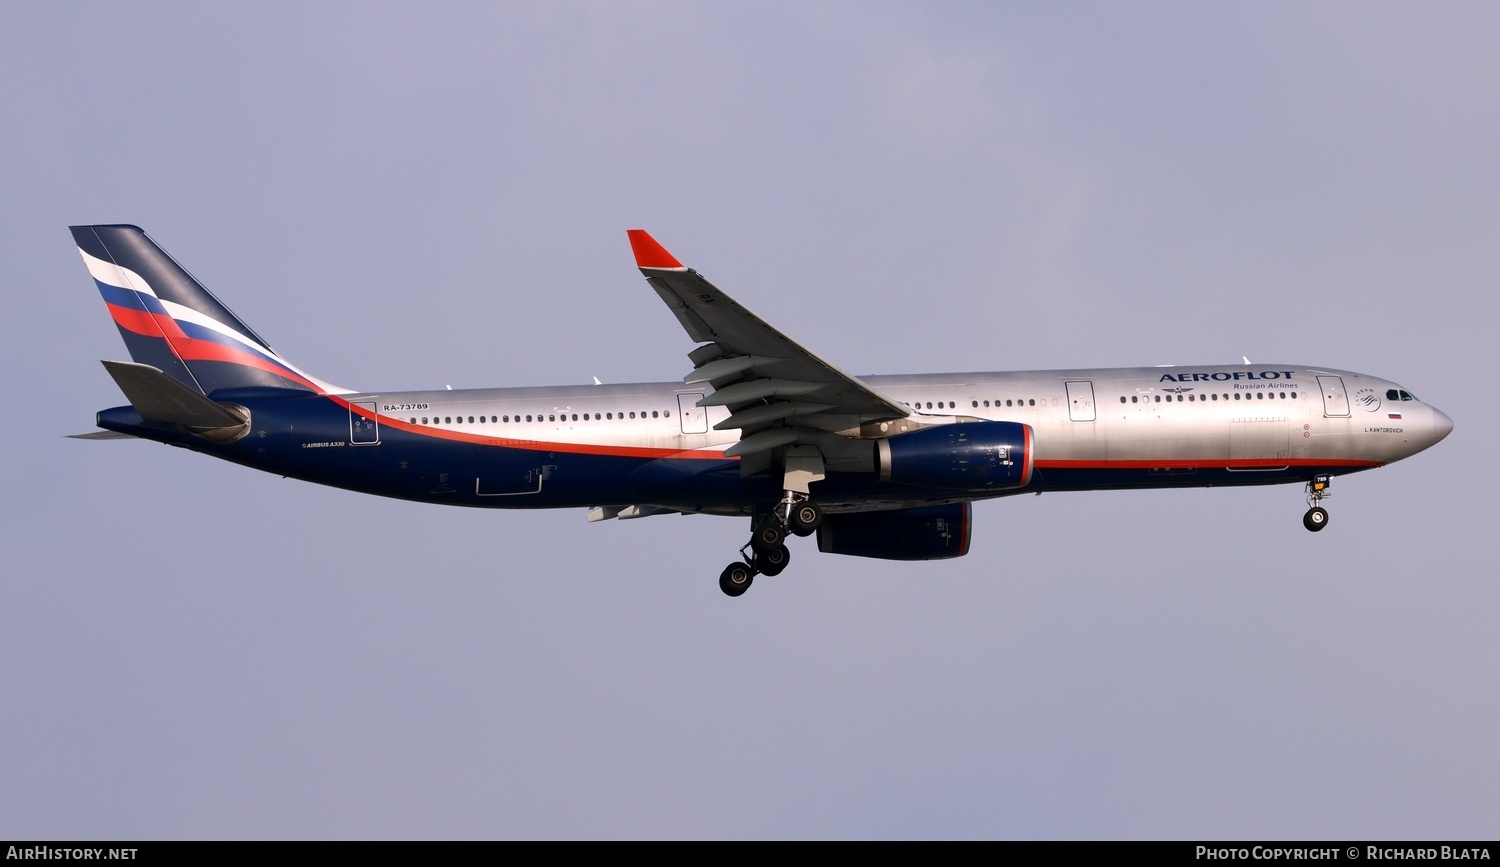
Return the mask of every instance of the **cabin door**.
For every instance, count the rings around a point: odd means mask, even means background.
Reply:
[[[377,404],[373,401],[363,401],[349,403],[350,437],[350,442],[353,446],[379,444],[379,430],[378,417],[376,411]]]
[[[1077,422],[1092,422],[1096,420],[1096,412],[1094,394],[1091,381],[1069,381],[1065,383],[1069,404],[1069,414],[1072,421]]]
[[[677,395],[681,428],[683,434],[702,434],[708,431],[705,408],[696,405],[698,401],[702,399],[703,393],[685,393]]]
[[[1316,377],[1319,383],[1325,410],[1325,415],[1331,417],[1349,417],[1351,412],[1344,384],[1339,376],[1326,376],[1320,375]]]

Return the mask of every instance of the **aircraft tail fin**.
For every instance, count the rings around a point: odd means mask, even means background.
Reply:
[[[162,374],[202,396],[225,388],[266,387],[328,393],[348,392],[306,374],[281,358],[274,350],[138,227],[127,225],[70,226],[78,250],[95,281],[134,361]]]

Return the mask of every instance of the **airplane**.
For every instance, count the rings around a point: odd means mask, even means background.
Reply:
[[[1377,468],[1427,449],[1452,432],[1453,420],[1393,381],[1345,370],[1287,364],[1243,364],[905,375],[852,376],[788,337],[678,260],[644,230],[627,231],[638,268],[693,341],[691,372],[677,382],[364,393],[331,385],[286,361],[137,226],[71,226],[76,245],[133,359],[102,362],[130,404],[98,411],[91,439],[140,438],[178,446],[268,472],[355,491],[423,502],[485,508],[586,508],[588,522],[672,514],[750,517],[751,539],[719,576],[722,593],[737,598],[758,575],[777,576],[789,564],[788,536],[815,536],[820,552],[894,560],[930,560],[963,557],[970,549],[973,501],[1057,491],[1305,484],[1305,528],[1320,532],[1329,521],[1322,504],[1334,476]]]

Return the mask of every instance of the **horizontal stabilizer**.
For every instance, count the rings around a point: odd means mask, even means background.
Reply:
[[[137,439],[138,438],[130,434],[109,430],[103,430],[80,434],[67,435],[68,438],[87,440]]]
[[[101,361],[142,419],[146,421],[179,425],[207,435],[217,432],[233,434],[248,429],[248,421],[240,412],[215,402],[154,367],[142,364],[114,361]]]

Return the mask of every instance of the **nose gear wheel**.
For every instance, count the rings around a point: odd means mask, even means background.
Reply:
[[[1328,511],[1320,506],[1322,498],[1330,495],[1331,476],[1325,475],[1319,475],[1307,483],[1307,501],[1310,509],[1305,513],[1303,520],[1304,527],[1308,530],[1314,532],[1320,531],[1326,527],[1329,519]]]

